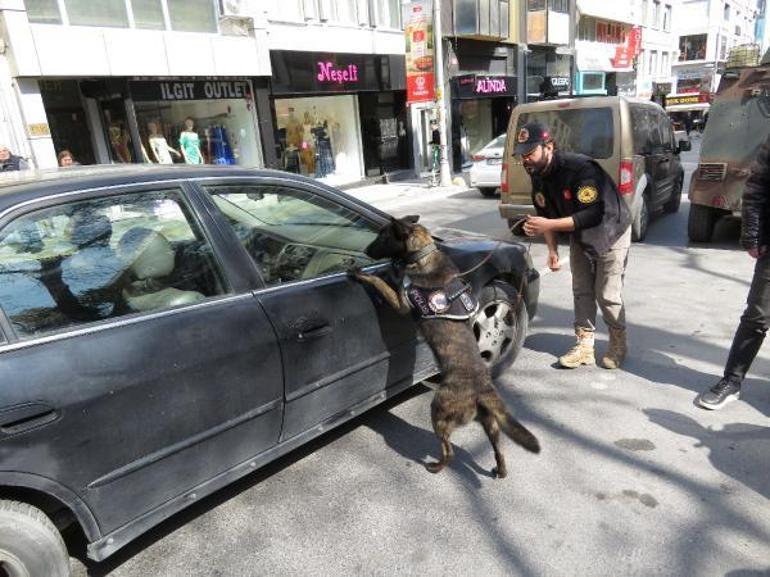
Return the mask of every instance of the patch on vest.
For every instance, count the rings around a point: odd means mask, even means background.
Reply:
[[[589,204],[595,202],[598,198],[598,193],[597,189],[593,186],[583,186],[578,189],[577,196],[579,201],[584,204]]]
[[[544,208],[546,204],[546,200],[544,194],[541,192],[537,192],[535,195],[534,200],[536,205],[541,208]]]

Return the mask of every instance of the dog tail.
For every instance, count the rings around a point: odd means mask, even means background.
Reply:
[[[494,416],[500,427],[516,444],[533,453],[540,453],[540,444],[536,437],[525,427],[512,416],[496,391],[491,390],[479,397],[479,404],[487,411]]]

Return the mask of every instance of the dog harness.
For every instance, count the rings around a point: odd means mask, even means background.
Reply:
[[[479,301],[472,295],[472,286],[456,278],[443,287],[426,288],[414,285],[408,275],[404,277],[402,288],[403,294],[417,318],[434,319],[468,320],[476,313],[479,307]]]

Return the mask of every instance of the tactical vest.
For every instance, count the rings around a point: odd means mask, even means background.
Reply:
[[[403,294],[417,319],[435,319],[468,320],[478,311],[479,303],[472,293],[472,286],[456,278],[443,287],[422,287],[414,285],[409,277],[405,275],[402,287]]]

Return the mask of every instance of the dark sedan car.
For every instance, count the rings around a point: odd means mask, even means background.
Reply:
[[[389,216],[332,188],[286,173],[226,168],[98,167],[46,173],[17,174],[0,184],[0,574],[56,577],[69,574],[67,552],[59,531],[67,520],[78,524],[88,543],[88,556],[100,561],[176,511],[437,372],[434,358],[417,336],[412,318],[398,316],[376,295],[345,273],[352,265],[392,278],[393,263],[372,261],[363,252]],[[505,243],[469,278],[483,305],[473,322],[482,355],[496,372],[515,359],[538,301],[538,276],[521,244]],[[440,241],[463,270],[480,262],[496,245],[488,240]]]

